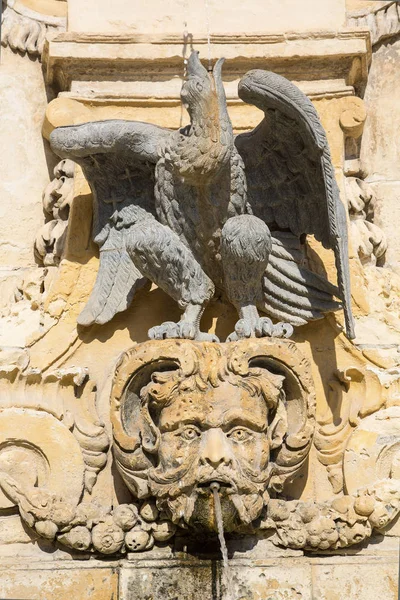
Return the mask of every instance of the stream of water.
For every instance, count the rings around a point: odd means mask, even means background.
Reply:
[[[207,35],[208,57],[208,70],[210,71],[212,70],[211,59],[211,41],[210,24],[210,20],[209,9],[208,0],[204,0],[205,4],[206,21]]]
[[[234,600],[232,592],[232,581],[229,563],[227,547],[224,536],[223,521],[221,505],[219,494],[220,487],[218,483],[214,482],[209,486],[213,494],[214,507],[215,517],[217,524],[218,535],[223,562],[222,581],[225,591],[224,596],[224,600]]]

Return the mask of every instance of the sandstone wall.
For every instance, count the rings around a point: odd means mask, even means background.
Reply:
[[[82,32],[132,34],[182,34],[185,30],[196,37],[206,35],[208,31],[216,33],[227,33],[231,34],[249,32],[278,33],[284,31],[294,31],[299,32],[329,29],[334,30],[343,26],[345,18],[345,0],[326,0],[318,2],[307,0],[300,3],[296,0],[265,0],[261,3],[256,0],[250,0],[244,4],[236,0],[227,5],[216,0],[206,0],[198,2],[191,0],[152,0],[140,6],[140,10],[132,11],[130,4],[124,0],[116,0],[112,5],[112,11],[106,1],[87,0],[84,4],[78,0],[70,0],[68,4],[69,24],[69,31]]]

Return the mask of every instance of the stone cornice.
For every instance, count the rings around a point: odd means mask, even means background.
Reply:
[[[256,43],[267,44],[273,44],[279,42],[298,40],[325,40],[329,39],[346,40],[356,38],[366,38],[365,32],[347,29],[340,31],[330,31],[330,30],[307,32],[287,32],[280,34],[267,34],[260,32],[254,32],[250,34],[236,35],[238,34],[231,35],[223,33],[212,33],[211,38],[211,44],[225,44],[229,43],[238,44],[252,44]],[[167,34],[163,35],[155,34],[151,35],[147,34],[128,34],[84,33],[66,32],[57,36],[53,41],[62,42],[88,43],[127,44],[141,44],[145,43],[160,44],[173,44],[184,45],[184,40],[182,35]],[[188,43],[199,44],[207,44],[207,37],[197,37],[190,41],[188,38]]]
[[[350,86],[357,87],[366,80],[371,51],[368,31],[354,30],[313,32],[308,34],[289,33],[278,35],[255,34],[238,36],[216,34],[211,37],[211,55],[213,60],[225,55],[224,77],[227,81],[239,77],[249,69],[260,67],[273,70],[295,81],[317,82],[323,80],[340,80],[344,82],[343,87]],[[45,73],[48,82],[58,87],[59,91],[70,91],[75,82],[117,81],[130,82],[140,79],[144,83],[156,79],[158,74],[164,79],[182,75],[184,42],[181,36],[144,36],[76,34],[70,32],[58,35],[46,43],[44,54]],[[199,50],[202,57],[208,56],[207,38],[199,38],[192,41],[194,47]],[[191,47],[187,41],[187,51]]]

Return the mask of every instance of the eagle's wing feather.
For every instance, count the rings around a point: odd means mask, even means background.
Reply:
[[[264,303],[258,307],[275,319],[282,320],[298,326],[306,324],[308,321],[322,318],[325,312],[337,311],[342,306],[333,299],[339,296],[338,288],[322,277],[310,271],[306,266],[306,260],[299,241],[295,235],[287,232],[280,233],[276,232],[271,236],[272,247],[267,268],[263,280]]]
[[[264,111],[264,120],[251,132],[238,135],[235,140],[236,146],[244,161],[248,188],[248,201],[254,214],[274,228],[289,231],[299,237],[305,234],[312,234],[327,248],[333,249],[338,277],[339,296],[343,302],[347,334],[349,338],[354,338],[354,325],[351,308],[346,212],[340,198],[325,132],[314,107],[309,99],[293,84],[279,75],[265,71],[255,70],[246,74],[239,84],[239,95],[244,101],[254,105]],[[319,317],[320,309],[305,308],[305,299],[302,300],[302,313],[292,310],[288,294],[281,294],[280,299],[276,298],[277,289],[270,286],[267,296],[270,304],[277,314],[287,313],[304,321]],[[285,265],[286,279],[292,277]],[[277,267],[272,256],[271,267]],[[311,278],[308,272],[306,286]],[[275,284],[279,285],[274,271]]]
[[[93,195],[93,238],[100,250],[100,264],[95,284],[86,306],[77,319],[79,324],[106,323],[117,313],[125,310],[129,305],[136,291],[147,281],[133,263],[126,249],[126,239],[132,226],[140,221],[154,219],[155,213],[154,186],[154,171],[162,146],[171,135],[170,131],[150,124],[118,120],[110,120],[56,128],[50,136],[51,147],[60,157],[68,157],[80,165],[90,185]]]

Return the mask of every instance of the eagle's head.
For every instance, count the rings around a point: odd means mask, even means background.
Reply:
[[[187,78],[182,86],[181,95],[181,99],[184,106],[187,109],[192,120],[201,115],[209,117],[215,113],[215,116],[219,116],[221,106],[225,106],[225,95],[221,78],[221,69],[224,59],[218,60],[212,72],[208,72],[201,62],[197,51],[192,51],[187,66]]]

